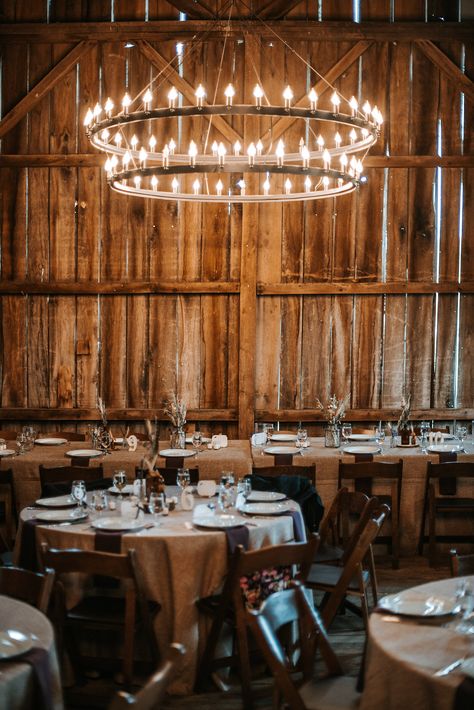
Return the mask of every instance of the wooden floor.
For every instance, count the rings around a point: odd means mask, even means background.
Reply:
[[[433,569],[429,567],[425,558],[415,557],[403,560],[399,570],[392,570],[390,562],[379,560],[377,564],[379,588],[381,595],[397,591],[433,580],[449,576],[448,564]],[[330,638],[336,652],[340,658],[346,673],[353,676],[358,674],[364,640],[364,631],[361,619],[350,613],[337,616],[330,630]],[[164,706],[171,709],[216,710],[238,710],[242,707],[238,685],[226,694],[217,691],[203,694],[181,697],[169,697]],[[67,694],[67,708],[104,708],[114,691],[120,688],[112,683],[110,679],[102,678],[87,684],[77,692]],[[263,710],[271,707],[271,691],[273,684],[270,676],[255,682],[256,694],[256,706]]]

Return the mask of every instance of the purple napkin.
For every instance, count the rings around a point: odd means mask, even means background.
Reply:
[[[474,706],[474,680],[468,677],[466,677],[458,687],[456,691],[453,710],[471,710]]]
[[[44,648],[34,647],[20,657],[17,661],[31,665],[33,672],[36,688],[36,707],[42,710],[49,710],[53,707],[52,688],[52,679],[48,653]]]
[[[249,532],[248,528],[244,525],[240,525],[234,527],[225,529],[229,551],[231,555],[235,550],[238,545],[242,545],[246,551],[248,549],[249,541]]]
[[[33,519],[25,520],[24,519],[21,530],[21,538],[19,558],[19,567],[30,570],[34,572],[38,572],[38,564],[36,548],[36,526],[41,523]]]

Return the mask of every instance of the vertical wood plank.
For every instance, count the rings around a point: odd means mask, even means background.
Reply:
[[[302,391],[301,408],[311,408],[315,406],[316,397],[325,402],[330,395],[331,375],[331,320],[332,298],[328,296],[313,297],[304,297],[303,311],[301,368],[302,374],[301,393]]]
[[[354,329],[352,371],[352,407],[357,408],[376,408],[380,406],[381,381],[383,305],[383,298],[378,296],[359,296],[355,298],[354,317]]]
[[[433,406],[439,408],[455,407],[455,369],[456,347],[457,304],[458,296],[439,294],[438,301],[437,355],[434,365],[433,400]]]
[[[462,407],[473,407],[474,378],[474,372],[472,354],[474,351],[474,294],[466,294],[461,296],[460,323],[460,332],[459,371],[458,398],[457,406]]]
[[[331,351],[331,394],[335,393],[338,398],[344,397],[351,392],[352,385],[351,378],[353,310],[353,298],[349,296],[338,296],[333,298],[332,312]]]
[[[406,332],[405,334],[407,300],[407,296],[387,296],[385,300],[386,304],[386,311],[383,346],[383,377],[381,403],[382,408],[396,408],[400,406],[402,396],[405,391],[405,352]]]
[[[2,296],[0,300],[1,314],[1,325],[0,342],[2,349],[1,368],[2,372],[1,407],[24,407],[28,405],[27,394],[27,314],[28,302],[26,297],[12,296]]]
[[[433,364],[433,296],[408,296],[407,303],[407,342],[406,346],[407,352],[406,375],[406,391],[412,393],[411,405],[413,409],[431,408],[431,384]]]

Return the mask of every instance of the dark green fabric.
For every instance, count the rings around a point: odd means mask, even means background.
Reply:
[[[320,498],[316,490],[309,480],[305,477],[296,475],[292,476],[284,475],[276,477],[260,476],[253,474],[251,478],[253,490],[268,491],[275,491],[283,493],[289,498],[295,501],[300,505],[305,524],[309,532],[317,532],[324,513],[324,507]]]

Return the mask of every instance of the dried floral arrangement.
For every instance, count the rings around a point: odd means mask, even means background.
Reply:
[[[342,399],[338,399],[335,394],[329,398],[328,402],[324,406],[319,399],[316,399],[316,408],[323,411],[327,420],[330,425],[337,425],[345,417],[345,413],[350,400],[350,392]]]
[[[183,428],[186,422],[187,407],[183,400],[179,398],[175,393],[164,403],[164,412],[169,418],[173,426],[178,429]]]
[[[142,470],[148,470],[148,473],[153,476],[161,476],[158,471],[153,470],[155,466],[159,453],[159,428],[157,419],[155,416],[154,425],[147,418],[145,421],[145,425],[148,438],[150,444],[144,457],[142,458],[141,465]]]
[[[407,396],[403,395],[401,403],[402,409],[398,420],[397,427],[399,429],[407,423],[410,415],[411,405],[411,393]]]
[[[107,420],[107,412],[105,404],[101,397],[99,397],[97,401],[97,408],[99,412],[102,422],[103,427],[106,428],[108,423]]]

